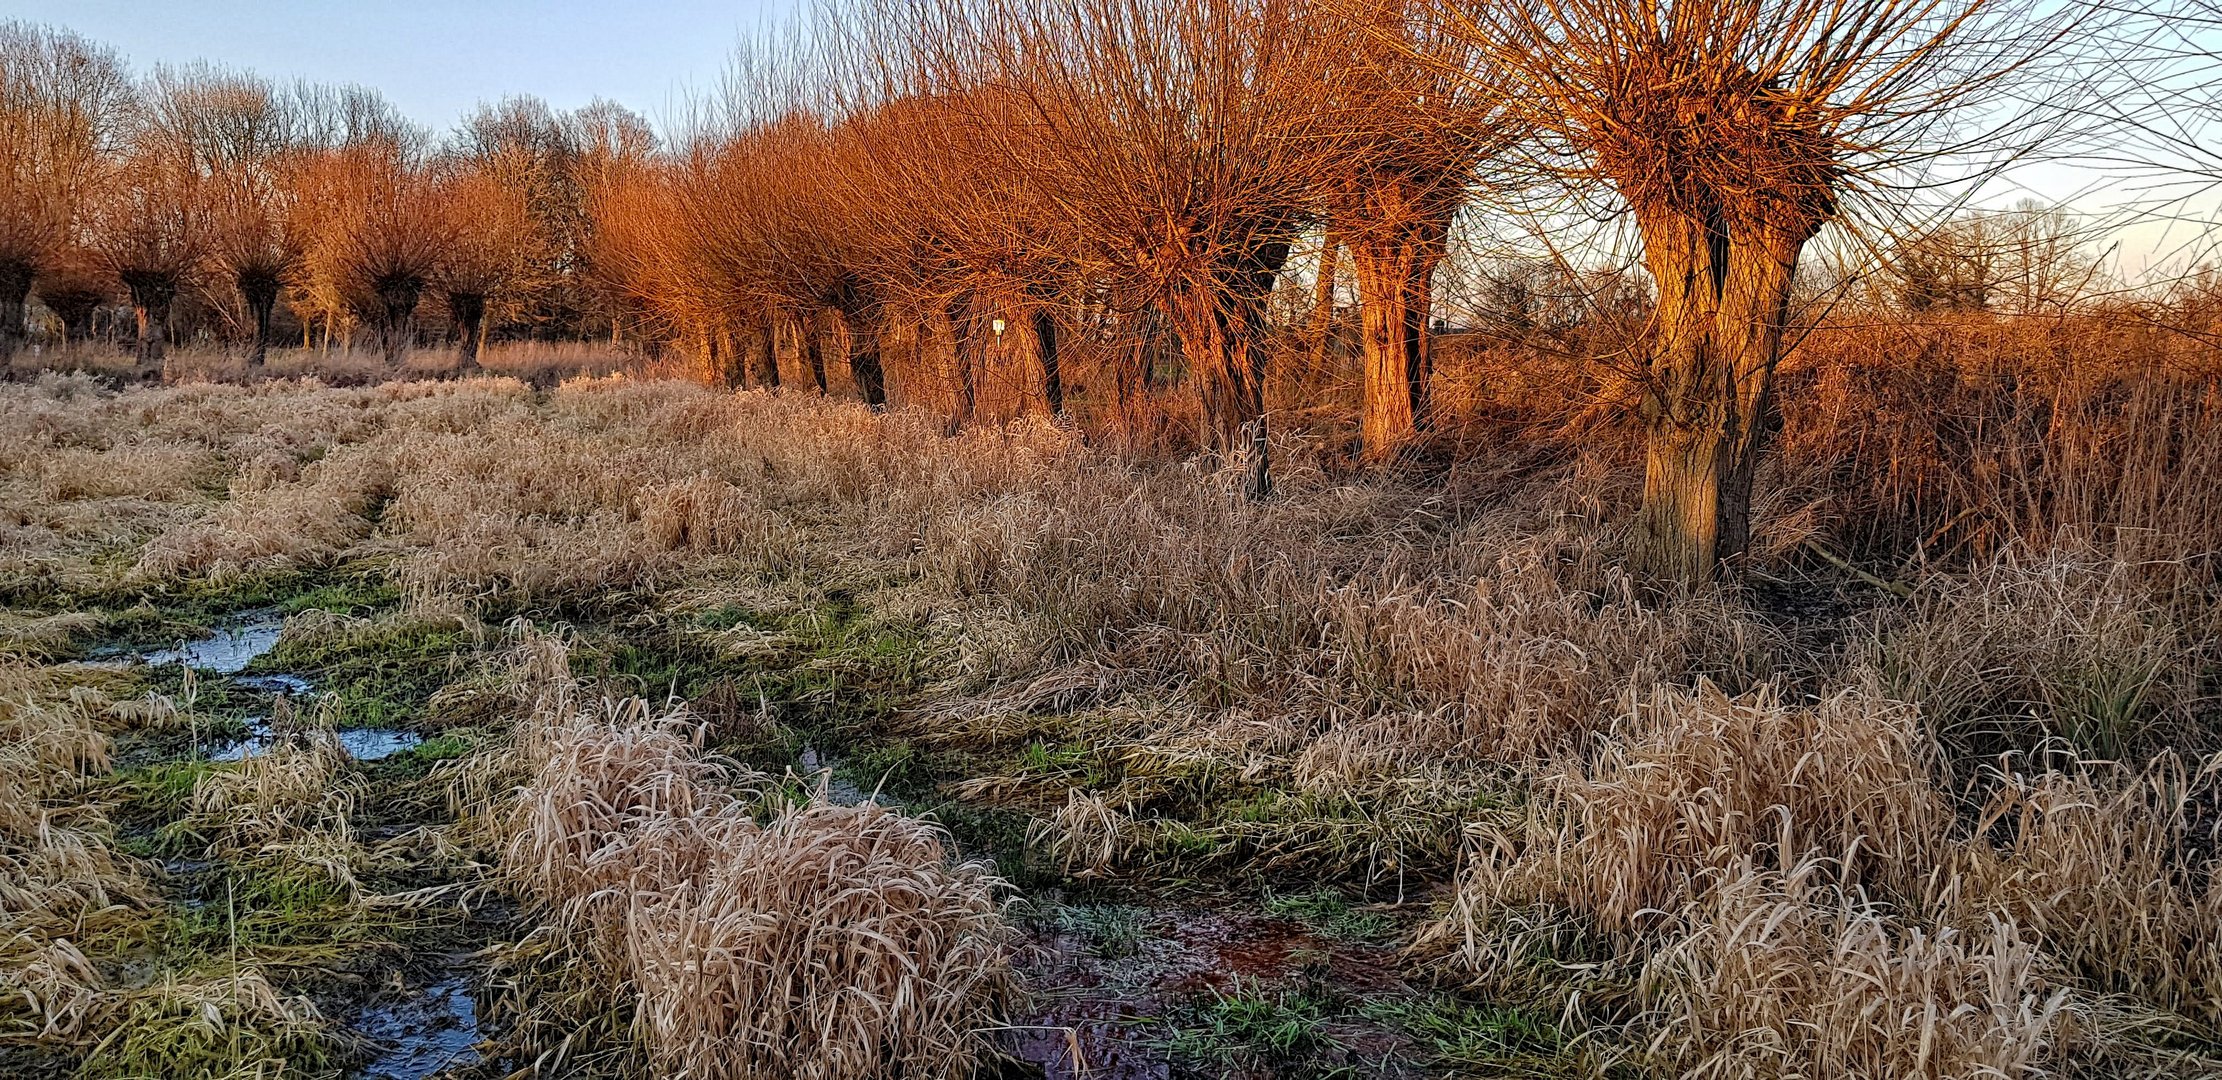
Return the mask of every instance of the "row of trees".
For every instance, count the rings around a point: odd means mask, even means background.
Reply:
[[[269,346],[280,300],[287,300],[305,330],[320,323],[328,335],[366,331],[392,355],[406,347],[420,303],[429,294],[443,299],[468,363],[486,332],[490,302],[516,319],[570,320],[594,301],[574,265],[584,241],[584,187],[612,154],[646,155],[654,146],[645,121],[609,103],[561,116],[528,98],[483,107],[439,144],[370,89],[302,84],[282,86],[248,74],[202,65],[133,79],[112,52],[68,33],[19,24],[0,25],[0,360],[23,346],[27,302],[34,292],[68,339],[88,337],[96,309],[121,300],[136,314],[136,346],[144,359],[160,359],[175,303],[189,295],[219,313],[258,364]]]
[[[1063,356],[1079,343],[1106,357],[1117,410],[1146,409],[1169,349],[1200,405],[1210,452],[1251,455],[1252,494],[1263,497],[1269,306],[1299,249],[1317,242],[1314,354],[1333,329],[1334,283],[1347,273],[1357,288],[1361,444],[1373,459],[1394,456],[1429,427],[1435,285],[1456,223],[1546,238],[1609,219],[1627,222],[1642,280],[1578,266],[1491,281],[1522,320],[1569,308],[1538,285],[1605,278],[1639,330],[1615,346],[1639,386],[1649,454],[1638,551],[1656,575],[1701,580],[1746,549],[1751,489],[1801,259],[1822,229],[1904,221],[1916,194],[2058,135],[2045,119],[2078,112],[2071,83],[2020,94],[2032,79],[2070,69],[2071,37],[2117,21],[2054,4],[2047,19],[2012,0],[850,0],[743,48],[724,89],[664,148],[615,105],[559,116],[528,100],[486,108],[436,147],[367,91],[284,88],[206,68],[129,81],[110,55],[66,34],[14,26],[0,42],[12,189],[40,193],[0,208],[0,320],[17,336],[31,287],[67,322],[73,280],[126,291],[154,349],[168,297],[219,280],[238,296],[259,353],[281,291],[326,324],[355,322],[398,352],[424,294],[440,295],[468,354],[494,310],[579,329],[592,316],[697,358],[735,386],[803,374],[820,392],[843,380],[874,405],[889,400],[891,350],[956,424],[1000,410],[998,387],[1052,413],[1064,408]],[[1957,269],[1901,244],[1902,300],[1915,308],[1968,307]]]
[[[1056,326],[1104,328],[1141,349],[1156,321],[1176,338],[1214,450],[1260,452],[1268,299],[1303,236],[1324,231],[1322,284],[1347,251],[1362,317],[1359,429],[1369,456],[1392,456],[1429,425],[1433,281],[1458,218],[1541,232],[1610,216],[1629,221],[1648,282],[1636,365],[1649,450],[1639,552],[1655,574],[1695,581],[1746,551],[1752,478],[1770,418],[1797,268],[1824,227],[1903,221],[1914,190],[1937,182],[1948,149],[1963,182],[2056,132],[2049,121],[2074,113],[2074,85],[2029,86],[2061,70],[2100,20],[2056,7],[2050,20],[2007,0],[1547,0],[858,0],[767,55],[746,55],[721,115],[668,158],[647,161],[599,198],[610,279],[673,325],[747,324],[768,342],[831,312],[868,399],[876,396],[880,322],[902,319],[938,344],[960,418],[970,406],[981,325],[1022,326],[1047,399],[1057,396]],[[1149,374],[1141,360],[1115,381],[1123,391]]]

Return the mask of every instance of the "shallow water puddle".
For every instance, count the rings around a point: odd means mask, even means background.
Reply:
[[[290,673],[238,674],[255,660],[273,649],[284,629],[285,615],[274,610],[252,611],[221,627],[212,636],[174,648],[150,650],[132,657],[150,666],[174,664],[228,676],[240,687],[281,695],[304,695],[314,691],[314,683],[301,675]],[[341,728],[336,733],[341,744],[355,760],[370,761],[389,757],[420,745],[424,738],[415,732],[370,728]],[[249,738],[212,747],[207,756],[215,761],[234,761],[265,752],[278,742],[267,717],[249,720]]]
[[[359,761],[379,760],[411,749],[423,743],[423,735],[410,731],[370,728],[340,728],[334,734],[349,756]],[[238,761],[252,754],[265,753],[279,741],[266,718],[250,721],[250,738],[212,749],[207,756],[214,761]]]
[[[473,1063],[479,1058],[476,1046],[480,1040],[475,997],[466,978],[458,973],[426,987],[420,995],[400,1001],[365,1008],[350,1026],[380,1047],[379,1057],[351,1075],[362,1080],[424,1080],[446,1068]]]
[[[815,785],[822,782],[825,786],[827,799],[836,804],[853,806],[869,801],[882,801],[842,777],[838,771],[842,759],[822,753],[816,747],[805,745],[800,753],[797,772],[805,781]]]
[[[275,646],[284,626],[284,614],[274,611],[256,611],[220,629],[210,637],[174,648],[153,650],[138,654],[139,659],[150,666],[177,664],[225,675],[237,674],[256,658],[268,652]],[[306,681],[296,679],[305,689]]]

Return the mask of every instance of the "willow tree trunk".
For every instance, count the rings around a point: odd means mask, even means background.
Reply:
[[[0,361],[6,360],[21,348],[28,336],[27,313],[27,299],[37,268],[25,259],[0,260]]]
[[[1290,245],[1283,240],[1254,248],[1247,259],[1211,281],[1185,280],[1168,295],[1166,311],[1180,337],[1184,357],[1198,386],[1210,448],[1223,453],[1263,453],[1264,390],[1267,358],[1265,335],[1266,300],[1274,279],[1286,259]],[[1262,462],[1254,462],[1245,494],[1259,500],[1270,494],[1270,475]]]
[[[169,274],[133,271],[119,275],[129,294],[135,312],[137,333],[136,350],[137,359],[144,364],[158,363],[163,359],[166,333],[170,308],[175,296],[177,283]]]
[[[93,318],[103,299],[96,293],[73,291],[42,296],[43,301],[61,322],[63,344],[88,343],[92,334]]]
[[[943,314],[949,328],[949,388],[952,392],[948,430],[953,434],[965,424],[973,421],[979,406],[979,350],[974,342],[967,305],[960,300],[948,303]],[[921,336],[928,332],[926,327],[921,327]]]
[[[1735,569],[1749,552],[1752,483],[1763,442],[1773,418],[1772,376],[1781,354],[1791,286],[1799,253],[1814,230],[1800,227],[1734,230],[1718,218],[1700,219],[1677,213],[1656,212],[1638,215],[1647,266],[1659,287],[1649,381],[1641,408],[1647,436],[1645,489],[1635,540],[1638,569],[1656,577],[1694,584]]]
[[[397,367],[406,359],[414,332],[413,318],[423,287],[422,278],[399,277],[380,281],[374,286],[379,305],[379,335],[385,359],[389,365]]]
[[[781,385],[778,358],[779,319],[768,312],[764,320],[755,358],[757,362],[757,386],[768,389],[776,389]]]
[[[1036,307],[1032,314],[1032,325],[1038,351],[1042,375],[1044,397],[1052,417],[1064,416],[1064,391],[1059,354],[1058,330],[1054,312],[1046,307]]]
[[[249,352],[250,367],[261,367],[266,361],[274,310],[281,290],[281,283],[277,275],[249,269],[238,274],[235,279],[235,285],[248,312],[253,326],[253,337]]]
[[[1176,289],[1167,300],[1168,316],[1180,338],[1183,357],[1196,384],[1210,448],[1229,453],[1244,446],[1245,428],[1264,414],[1262,351],[1250,341],[1263,326],[1262,303],[1252,297],[1232,295],[1210,284],[1190,284]]]
[[[823,396],[829,389],[823,349],[822,327],[818,315],[814,314],[799,321],[797,329],[800,335],[807,366],[818,393]]]
[[[722,327],[713,327],[708,334],[708,358],[713,378],[719,386],[728,389],[745,389],[747,382],[747,369],[746,358],[739,353],[728,331]]]
[[[870,407],[883,408],[887,402],[885,373],[881,358],[879,337],[876,329],[861,311],[844,310],[840,313],[849,369],[860,398]]]
[[[486,304],[485,295],[473,292],[451,292],[448,296],[450,315],[459,336],[460,374],[478,371],[478,361]]]
[[[1433,276],[1446,251],[1449,220],[1446,215],[1393,220],[1353,236],[1350,242],[1353,269],[1358,284],[1363,332],[1361,435],[1366,458],[1379,462],[1394,455],[1428,425],[1432,357],[1429,327]]]

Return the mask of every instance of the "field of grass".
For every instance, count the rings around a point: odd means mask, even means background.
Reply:
[[[1032,418],[959,432],[928,413],[626,375],[445,380],[115,383],[56,371],[0,386],[0,1075],[32,1077],[1057,1077],[2222,1076],[2222,597],[2215,585],[2222,434],[2210,382],[2099,385],[2078,373],[1987,389],[1972,349],[1952,376],[1846,365],[1798,368],[1746,586],[1661,593],[1620,569],[1640,463],[1570,405],[1551,428],[1477,397],[1458,411],[1524,425],[1518,452],[1475,427],[1456,466],[1367,471],[1290,424],[1274,499],[1244,500],[1238,470],[1109,449],[1075,427]]]

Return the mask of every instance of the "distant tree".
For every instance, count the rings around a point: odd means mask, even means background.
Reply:
[[[180,70],[159,70],[150,81],[146,107],[155,136],[185,150],[202,178],[210,228],[210,266],[236,293],[243,308],[249,337],[249,363],[260,366],[267,354],[274,311],[283,289],[295,279],[307,245],[293,172],[302,150],[302,122],[295,109],[270,83],[252,75],[198,65]]]
[[[504,181],[483,159],[463,159],[443,163],[430,192],[446,243],[436,263],[435,284],[444,295],[465,370],[475,369],[487,329],[488,303],[529,278],[538,248],[539,231],[530,208],[528,190]]]
[[[1125,310],[1160,304],[1177,334],[1202,405],[1209,444],[1225,452],[1248,445],[1258,452],[1248,492],[1260,498],[1271,489],[1264,463],[1266,302],[1298,235],[1317,214],[1318,170],[1324,157],[1311,137],[1320,97],[1318,13],[1293,0],[1000,0],[978,15],[958,12],[922,20],[941,83],[966,88],[982,120],[972,141],[990,169],[1033,192],[1050,231],[1069,239],[1081,271],[1121,297]]]
[[[1888,266],[1897,283],[1898,298],[1905,309],[1913,313],[1977,312],[1989,310],[1998,280],[1989,219],[1981,216],[1958,216],[1896,242]]]
[[[100,180],[132,97],[130,80],[114,52],[66,32],[18,22],[0,23],[0,361],[13,354],[25,340],[27,299],[36,278],[69,243],[90,191]]]
[[[71,246],[49,256],[39,278],[37,293],[39,300],[53,313],[60,324],[63,341],[82,343],[91,340],[94,315],[100,307],[113,301],[114,285],[96,257],[81,246]]]
[[[497,231],[507,259],[513,257],[502,283],[505,318],[549,329],[574,324],[586,301],[571,271],[579,260],[587,228],[586,196],[577,126],[537,97],[515,96],[477,107],[454,133],[448,153],[468,165],[479,206],[493,208],[491,187],[507,191],[499,205],[523,207],[524,222],[505,222],[502,230],[480,230],[481,240],[491,240]]]
[[[165,138],[158,129],[142,125],[123,159],[111,170],[91,201],[89,239],[92,252],[126,291],[137,317],[137,357],[145,363],[162,360],[172,305],[204,270],[212,238],[208,183],[187,148]]]
[[[2024,200],[2010,209],[1961,214],[1902,240],[1894,246],[1888,263],[1905,309],[1916,312],[1994,312],[2018,316],[2063,311],[2074,305],[2098,276],[2099,264],[2082,250],[2088,228],[2065,210]]]
[[[304,179],[315,202],[312,241],[307,259],[309,270],[336,305],[373,330],[387,362],[398,364],[406,355],[414,335],[414,316],[423,293],[432,280],[451,239],[425,172],[404,149],[378,141],[320,154]]]

